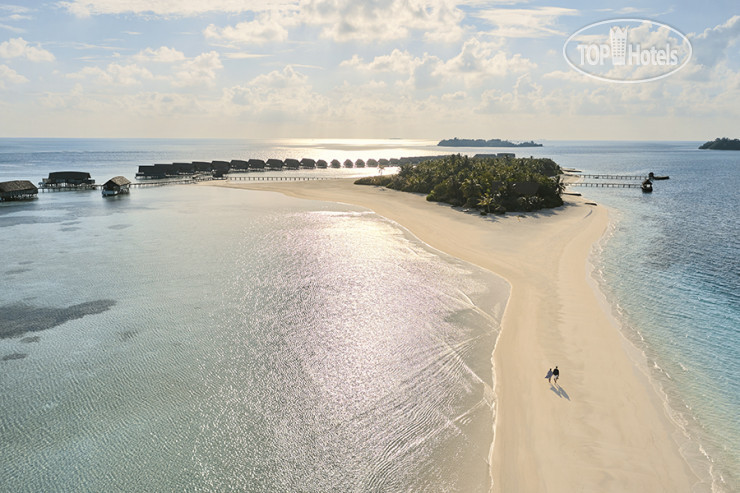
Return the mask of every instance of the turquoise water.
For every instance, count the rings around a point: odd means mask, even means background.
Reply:
[[[49,193],[30,203],[3,204],[0,208],[0,249],[3,253],[0,311],[4,327],[26,331],[0,340],[1,437],[0,486],[1,491],[400,491],[436,488],[461,491],[487,491],[490,481],[488,461],[494,418],[492,353],[508,288],[501,278],[431,250],[392,223],[360,208],[285,198],[278,194],[190,186],[138,189],[109,201],[92,192]]]
[[[505,287],[478,270],[426,249],[393,225],[359,209],[235,190],[172,187],[138,190],[110,202],[93,193],[44,194],[32,204],[0,204],[0,247],[3,253],[1,306],[17,308],[0,313],[34,314],[35,325],[53,327],[0,341],[0,357],[23,358],[0,361],[3,455],[0,461],[0,483],[13,491],[45,488],[101,490],[114,485],[133,492],[152,484],[168,489],[338,489],[406,491],[445,481],[450,490],[486,490],[491,404],[490,350],[495,342],[500,305],[483,303],[504,298]],[[681,430],[676,440],[715,491],[737,491],[740,466],[740,395],[734,383],[740,373],[740,265],[738,260],[740,153],[696,150],[700,142],[546,142],[542,148],[516,150],[518,155],[546,156],[585,172],[671,175],[649,195],[633,189],[572,189],[613,210],[613,227],[594,253],[595,275],[626,335],[646,355],[651,378]],[[445,153],[445,149],[423,141],[284,141],[0,140],[0,179],[40,179],[53,170],[88,170],[100,182],[120,173],[131,177],[140,163],[261,157],[373,158]],[[453,149],[457,152],[492,152],[496,149]],[[61,314],[58,321],[43,309],[51,307]]]

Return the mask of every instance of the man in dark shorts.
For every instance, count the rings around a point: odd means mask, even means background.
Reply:
[[[553,371],[554,383],[557,384],[559,377],[559,370],[557,364],[555,368]]]

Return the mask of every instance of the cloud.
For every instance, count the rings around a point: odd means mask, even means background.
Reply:
[[[308,81],[308,77],[295,70],[292,66],[288,65],[282,69],[259,75],[243,86],[234,86],[223,91],[222,99],[223,111],[227,113],[241,113],[248,112],[251,117],[256,117],[261,121],[294,122],[296,118],[305,117],[315,123],[319,115],[329,115],[332,111],[332,105],[329,98],[314,91]]]
[[[463,32],[461,25],[466,15],[451,2],[444,0],[307,0],[301,3],[300,19],[307,24],[322,27],[322,36],[337,41],[365,41],[402,39],[408,37],[411,31],[423,32],[427,41],[448,41],[460,39]]]
[[[123,65],[112,63],[105,68],[95,67],[85,67],[79,72],[67,75],[68,78],[77,79],[90,78],[94,78],[98,84],[121,86],[132,86],[141,84],[141,81],[145,79],[154,79],[153,74],[147,69],[134,64]]]
[[[181,52],[173,48],[163,46],[155,50],[148,47],[134,56],[134,59],[141,61],[145,61],[167,63],[172,63],[182,61],[186,59],[185,55]]]
[[[0,64],[0,89],[5,89],[5,82],[15,84],[19,84],[23,83],[28,82],[27,78],[17,73],[16,71],[5,65]]]
[[[50,52],[41,48],[29,45],[23,38],[13,38],[0,44],[0,58],[27,58],[27,59],[35,62],[50,61],[54,61],[55,59],[54,55]]]
[[[501,77],[511,74],[523,73],[536,68],[537,64],[518,54],[508,57],[506,53],[497,49],[497,44],[482,42],[474,38],[464,43],[460,53],[443,64],[436,70],[437,74],[449,79],[461,79],[468,86],[482,83],[486,79],[492,77]]]
[[[26,30],[18,27],[12,26],[5,24],[0,24],[0,29],[8,30],[9,31],[20,34],[26,32]]]
[[[564,35],[565,33],[554,28],[559,17],[579,14],[578,10],[559,7],[537,7],[530,9],[509,9],[503,8],[489,9],[478,12],[476,16],[486,21],[494,26],[494,30],[490,34],[506,38],[536,38],[554,35]]]
[[[735,46],[740,38],[740,15],[735,15],[723,24],[707,29],[699,35],[693,34],[689,35],[694,49],[694,58],[697,64],[707,67],[713,67],[718,63],[726,59],[727,57],[728,48]]]
[[[288,32],[285,26],[293,23],[291,17],[285,14],[266,14],[258,16],[254,21],[243,22],[239,23],[234,26],[229,26],[220,28],[211,23],[204,31],[205,37],[214,40],[243,45],[259,45],[270,42],[270,43],[287,41],[288,36]]]
[[[198,0],[72,0],[58,2],[57,5],[76,17],[85,18],[93,15],[138,14],[145,14],[161,16],[195,16],[211,12],[238,13],[252,11],[262,11],[287,6],[295,2],[283,0],[210,0],[206,1]]]
[[[177,86],[208,85],[212,84],[216,79],[218,70],[222,69],[223,65],[217,52],[212,51],[200,55],[191,60],[186,61],[182,66],[180,71],[176,74],[173,84]]]

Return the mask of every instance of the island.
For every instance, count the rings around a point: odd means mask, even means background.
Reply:
[[[725,150],[740,150],[740,139],[718,138],[713,141],[709,141],[701,145],[698,149]]]
[[[507,140],[495,139],[486,140],[482,139],[459,139],[456,137],[452,139],[444,139],[439,142],[437,146],[454,147],[542,147],[542,144],[536,143],[532,141],[517,143],[512,142]]]
[[[397,174],[366,177],[354,182],[360,185],[374,185],[402,191],[425,194],[428,201],[441,202],[470,209],[478,209],[483,216],[489,213],[501,214],[517,211],[531,211],[561,206],[564,186],[560,178],[561,168],[549,158],[472,158],[458,154],[414,164],[403,164]]]

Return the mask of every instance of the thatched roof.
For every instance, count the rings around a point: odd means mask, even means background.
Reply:
[[[346,167],[354,167],[354,163],[349,159],[346,159],[343,164],[345,168]]]
[[[316,166],[316,162],[314,159],[306,158],[302,158],[300,162],[301,166],[304,167],[312,168]]]
[[[38,189],[33,183],[27,180],[13,180],[15,181],[0,182],[0,193],[23,192],[37,193]]]
[[[321,159],[316,162],[316,166],[320,168],[327,168],[328,166],[328,164],[326,160]]]
[[[285,167],[289,168],[293,168],[296,169],[300,167],[300,162],[296,159],[290,158],[286,158],[284,162]]]
[[[276,159],[272,158],[274,159],[268,159],[266,163],[267,167],[272,168],[282,168],[284,164],[282,160]]]
[[[122,176],[117,176],[112,178],[106,182],[104,186],[106,186],[110,184],[113,185],[121,186],[130,185],[131,183],[128,179]]]
[[[355,163],[355,166],[358,167],[365,167],[365,161],[361,159],[357,159]]]

